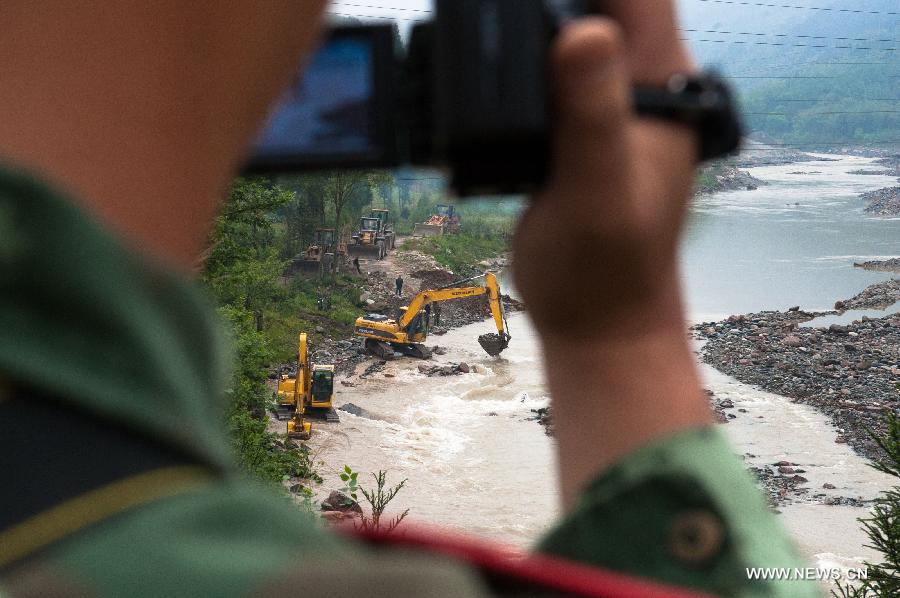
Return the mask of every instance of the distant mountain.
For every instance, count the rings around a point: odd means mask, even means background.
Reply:
[[[900,145],[900,85],[900,2],[896,0],[745,0],[729,1],[679,0],[684,35],[700,62],[730,76],[739,91],[748,124],[759,138],[801,145],[851,143],[868,144],[896,150]]]

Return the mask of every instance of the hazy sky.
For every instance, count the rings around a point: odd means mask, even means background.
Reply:
[[[417,19],[428,17],[427,13],[421,12],[430,10],[432,6],[432,0],[348,0],[344,1],[336,0],[331,3],[330,12],[347,14],[357,16],[388,17],[397,18],[401,25],[410,23]],[[703,5],[693,0],[678,0],[678,4],[689,10],[696,10],[698,3],[701,10]]]

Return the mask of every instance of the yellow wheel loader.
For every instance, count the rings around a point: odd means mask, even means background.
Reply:
[[[460,232],[460,219],[454,205],[445,205],[441,204],[436,206],[435,213],[425,222],[416,224],[413,231],[412,236],[417,237],[421,237],[440,236],[444,234]]]
[[[294,268],[306,271],[318,271],[322,269],[330,270],[333,262],[339,255],[339,249],[334,229],[317,229],[314,234],[313,241],[306,250],[295,258],[294,263]]]
[[[391,225],[387,223],[388,210],[378,209],[372,209],[369,215],[361,218],[359,228],[351,237],[351,241],[347,248],[349,256],[366,256],[382,260],[395,245],[395,235]]]
[[[277,392],[277,412],[279,420],[287,419],[287,433],[290,438],[309,439],[312,425],[306,420],[306,416],[320,416],[329,421],[340,421],[333,407],[334,385],[334,365],[311,365],[309,360],[307,334],[299,333],[297,370],[295,376],[282,375]]]
[[[381,359],[391,360],[396,352],[423,359],[431,357],[431,351],[424,346],[431,323],[431,305],[439,302],[483,295],[487,295],[491,313],[498,332],[482,335],[477,340],[490,356],[497,356],[508,346],[510,338],[499,287],[495,274],[488,272],[483,275],[460,281],[451,286],[419,292],[407,306],[401,308],[401,314],[398,320],[377,314],[368,314],[355,320],[355,334],[363,338],[367,352]],[[484,285],[457,286],[483,277]]]

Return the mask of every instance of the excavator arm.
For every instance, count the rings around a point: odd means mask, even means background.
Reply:
[[[478,341],[488,354],[495,356],[499,355],[508,345],[510,337],[502,304],[501,296],[498,282],[495,274],[488,272],[483,275],[484,279],[484,286],[448,287],[440,289],[422,291],[415,296],[398,322],[399,328],[404,331],[429,304],[434,303],[483,295],[487,294],[491,313],[497,328],[497,332],[480,336]],[[461,282],[467,282],[474,279],[469,279]]]
[[[288,436],[307,440],[310,436],[311,427],[304,417],[306,409],[305,400],[309,393],[310,383],[310,367],[309,363],[307,334],[300,332],[298,342],[298,367],[295,379],[294,394],[294,413],[287,425]]]

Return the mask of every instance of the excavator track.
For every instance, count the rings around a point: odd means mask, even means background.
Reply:
[[[376,358],[388,361],[394,359],[394,348],[388,343],[367,338],[365,341],[365,348],[368,353],[376,357]]]
[[[307,417],[312,419],[323,420],[327,422],[341,422],[338,414],[334,408],[325,409],[321,408],[307,408],[306,415]]]
[[[398,349],[405,355],[419,359],[429,359],[432,355],[432,351],[423,345],[419,344],[406,344],[402,345],[397,345]]]
[[[279,421],[286,421],[290,420],[293,416],[294,412],[294,407],[289,405],[277,405],[275,411],[276,419]]]

